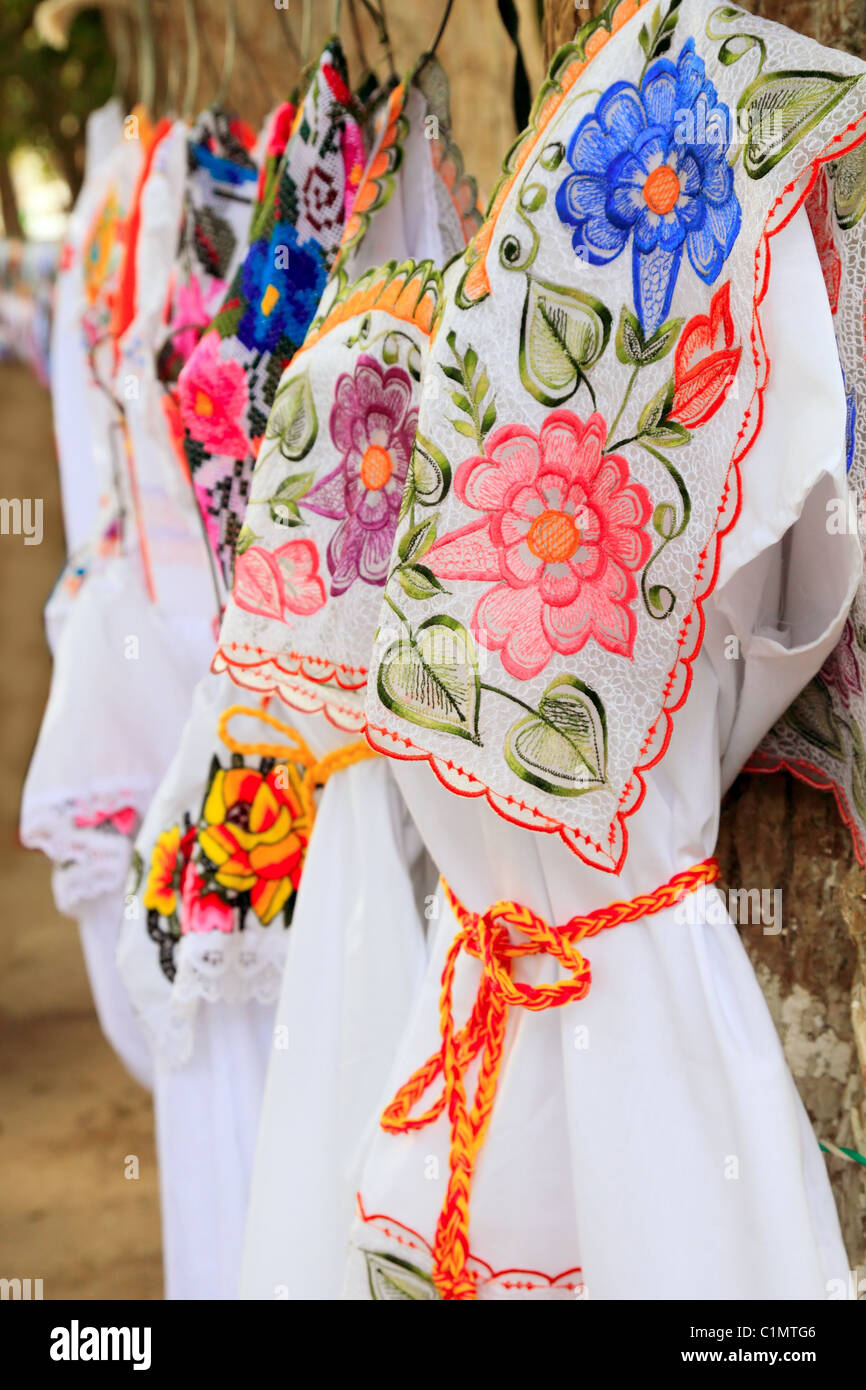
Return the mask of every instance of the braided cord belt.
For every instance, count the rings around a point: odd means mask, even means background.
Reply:
[[[315,818],[315,789],[325,784],[334,773],[379,755],[362,739],[345,744],[317,759],[302,736],[294,729],[264,709],[233,705],[222,711],[218,723],[218,736],[230,751],[247,756],[271,757],[281,761],[291,762],[305,769],[301,790],[305,811],[311,827]],[[240,742],[228,733],[228,724],[235,716],[248,716],[256,719],[283,735],[285,743]]]
[[[392,1135],[419,1129],[436,1120],[447,1107],[450,1125],[449,1181],[436,1229],[433,1251],[433,1280],[443,1300],[470,1300],[477,1297],[476,1277],[468,1267],[470,1194],[475,1164],[489,1125],[504,1048],[508,1007],[516,1006],[537,1012],[585,999],[591,984],[590,963],[581,953],[577,943],[623,923],[637,920],[676,904],[702,884],[714,883],[720,872],[717,860],[710,858],[679,873],[651,893],[615,902],[556,927],[515,901],[501,900],[480,915],[466,909],[443,879],[444,891],[460,926],[445,959],[440,997],[441,1047],[403,1085],[381,1116],[381,1127]],[[474,1004],[467,1022],[458,1030],[453,1017],[453,983],[458,959],[463,951],[481,961],[482,971]],[[513,963],[521,957],[541,954],[554,958],[568,973],[568,978],[555,983],[531,985],[513,979]],[[464,1079],[466,1071],[480,1052],[481,1057],[472,1109],[468,1109]],[[431,1106],[419,1116],[411,1113],[428,1088],[442,1075],[442,1090]],[[524,939],[512,940],[511,928]]]

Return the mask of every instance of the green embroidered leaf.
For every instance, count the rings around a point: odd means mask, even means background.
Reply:
[[[451,422],[455,430],[462,435],[471,439],[475,439],[476,435],[472,424],[465,420],[458,419]]]
[[[416,562],[430,549],[436,539],[437,529],[437,522],[435,517],[423,521],[408,529],[401,538],[398,545],[398,554],[401,561]]]
[[[315,475],[315,470],[308,470],[295,474],[289,475],[280,483],[272,500],[295,501],[302,497],[311,488]]]
[[[386,365],[392,365],[398,362],[400,346],[399,340],[396,334],[390,332],[385,335],[382,345],[382,358]]]
[[[612,318],[606,307],[597,299],[577,289],[557,286],[533,277],[527,277],[527,292],[522,316],[519,362],[521,380],[526,388],[542,405],[555,406],[567,400],[577,389],[582,373],[602,356],[610,336]]]
[[[647,404],[642,412],[638,422],[638,434],[653,437],[653,433],[659,430],[673,401],[674,391],[674,381],[672,377],[656,394]],[[666,422],[665,428],[674,428],[673,422]]]
[[[411,375],[416,381],[420,381],[422,369],[422,358],[420,350],[417,344],[413,343],[409,346],[407,354],[407,367]]]
[[[140,852],[135,848],[132,857],[130,882],[128,891],[134,894],[138,893],[143,878],[144,870],[144,861]]]
[[[672,349],[677,339],[684,319],[672,319],[661,325],[649,340],[645,339],[642,326],[636,316],[624,305],[617,330],[615,344],[617,356],[623,364],[643,367],[662,360]]]
[[[318,424],[308,375],[304,373],[294,377],[279,390],[273,404],[266,430],[267,437],[278,438],[280,451],[285,458],[294,461],[302,459],[311,449],[317,436]]]
[[[440,1297],[431,1277],[417,1267],[399,1257],[363,1250],[372,1300],[411,1300],[434,1301]]]
[[[248,525],[243,525],[238,535],[235,547],[235,553],[239,555],[243,554],[250,546],[258,542],[259,539]]]
[[[412,563],[400,567],[396,572],[396,576],[406,594],[411,598],[418,600],[427,599],[445,591],[443,586],[431,570],[426,566]]]
[[[834,202],[836,215],[840,225],[845,230],[849,230],[859,223],[866,212],[866,143],[863,143],[840,159],[836,167],[834,186]]]
[[[748,132],[745,143],[744,166],[749,176],[755,179],[764,177],[841,101],[858,81],[860,77],[816,71],[784,71],[759,75],[742,93],[738,105],[739,116],[747,115]]]
[[[236,336],[239,325],[246,311],[246,305],[242,302],[237,302],[232,305],[220,311],[214,318],[211,325],[221,339],[229,338]]]
[[[691,434],[687,428],[680,423],[672,420],[665,420],[661,425],[643,431],[642,438],[649,439],[660,446],[669,448],[687,445],[691,442]]]
[[[816,678],[801,693],[784,717],[784,722],[788,723],[809,742],[821,748],[838,760],[844,759],[842,731],[835,714],[830,693],[820,678]]]
[[[562,676],[553,681],[542,695],[537,713],[525,716],[510,729],[505,742],[505,756],[510,767],[520,778],[551,794],[562,796],[577,796],[604,786],[606,770],[606,724],[603,706],[597,694],[577,678]]]
[[[378,673],[377,684],[379,696],[387,707],[412,723],[460,736],[478,743],[478,709],[480,690],[476,653],[471,636],[459,622],[446,616],[434,616],[421,623],[413,637],[399,639],[385,651]]]
[[[448,379],[457,381],[463,389],[459,392],[453,391],[449,393],[456,407],[469,418],[465,420],[452,419],[451,423],[457,432],[476,441],[479,447],[483,450],[485,429],[491,427],[496,417],[495,406],[492,399],[482,413],[484,398],[489,389],[489,379],[483,367],[476,379],[476,373],[479,365],[477,352],[470,346],[462,358],[457,346],[456,332],[452,330],[446,340],[456,360],[456,366],[441,366]],[[484,421],[491,422],[485,427]]]
[[[427,507],[438,505],[444,498],[450,488],[451,476],[451,467],[445,455],[422,435],[416,434],[412,455],[400,507],[399,517],[400,521],[406,516],[415,500]]]
[[[284,501],[271,499],[269,503],[269,511],[271,519],[275,524],[290,527],[303,524],[303,519],[296,503],[292,501]]]

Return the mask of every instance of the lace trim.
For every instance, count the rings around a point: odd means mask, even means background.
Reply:
[[[159,1060],[169,1067],[176,1068],[188,1062],[193,1052],[195,1020],[199,1003],[257,1003],[266,1007],[275,1007],[280,994],[288,942],[287,931],[277,928],[261,928],[251,923],[242,932],[190,934],[183,935],[176,949],[177,972],[169,998],[159,1006],[141,1011],[140,1021]]]

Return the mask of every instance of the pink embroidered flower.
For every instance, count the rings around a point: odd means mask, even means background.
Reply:
[[[215,931],[232,932],[234,925],[234,908],[215,893],[204,893],[205,882],[196,871],[193,862],[188,862],[183,872],[181,882],[181,933],[195,932],[204,933]]]
[[[849,616],[836,647],[824,664],[821,670],[821,677],[826,684],[837,691],[846,709],[850,708],[851,695],[862,697],[863,691],[858,661],[854,651],[855,632],[853,622]]]
[[[201,330],[213,317],[206,303],[198,277],[193,273],[187,282],[176,286],[173,298],[173,306],[169,328],[174,350],[184,363],[189,359],[197,343]],[[220,292],[224,290],[224,283],[217,279],[213,286]],[[214,297],[212,289],[208,299],[212,302]]]
[[[374,357],[361,355],[353,376],[345,373],[338,378],[330,422],[331,439],[343,456],[337,468],[323,478],[299,502],[317,514],[342,521],[330,538],[327,553],[334,597],[344,593],[358,577],[372,585],[384,585],[417,423],[417,410],[409,408],[413,391],[409,376],[400,366],[382,367]]]
[[[650,496],[641,484],[629,480],[628,462],[620,455],[603,455],[607,424],[596,412],[585,422],[568,410],[550,412],[538,435],[524,425],[505,425],[488,436],[486,456],[469,458],[457,469],[455,492],[469,506],[483,512],[485,517],[436,542],[424,560],[439,578],[497,582],[480,597],[473,615],[472,629],[483,645],[500,652],[505,669],[517,679],[529,679],[543,670],[554,653],[573,655],[592,637],[609,651],[632,657],[637,622],[631,606],[638,590],[634,575],[650,557],[651,541],[643,528],[651,513]]]
[[[110,825],[122,835],[130,836],[135,828],[138,818],[136,809],[128,805],[115,812],[100,811],[90,814],[79,814],[74,817],[74,825],[81,828],[95,828]]]
[[[248,406],[247,384],[242,366],[234,359],[220,360],[220,336],[213,329],[202,338],[177,380],[184,426],[192,438],[202,443],[212,452],[243,459],[249,455],[249,444],[242,426]]]
[[[288,621],[288,614],[310,616],[326,603],[325,589],[319,574],[319,556],[314,543],[306,538],[290,541],[272,552],[260,546],[251,546],[238,556],[236,563],[233,597],[238,606],[249,612],[277,620]]]

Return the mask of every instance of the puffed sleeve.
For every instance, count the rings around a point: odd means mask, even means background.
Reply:
[[[726,790],[766,733],[818,671],[839,640],[861,576],[863,560],[855,525],[851,525],[846,477],[846,401],[830,306],[807,214],[803,208],[773,240],[770,287],[762,310],[762,323],[771,363],[761,432],[742,464],[742,509],[732,533],[725,539],[717,585],[706,607],[707,633],[704,649],[719,678],[722,787]]]

